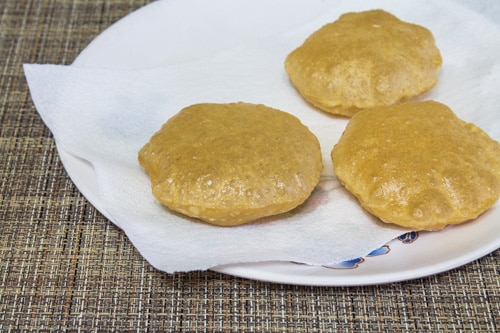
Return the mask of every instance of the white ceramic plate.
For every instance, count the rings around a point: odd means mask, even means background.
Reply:
[[[250,0],[239,1],[223,0],[165,0],[155,2],[127,16],[110,27],[89,44],[75,60],[74,65],[89,68],[136,69],[155,67],[198,59],[243,41],[254,41],[269,35],[286,31],[290,27],[303,23],[320,13],[326,4],[322,0],[306,1],[272,1]],[[394,240],[385,247],[377,250],[370,256],[353,261],[338,263],[332,263],[332,267],[317,267],[285,262],[272,262],[237,264],[216,267],[212,270],[236,276],[259,280],[283,283],[325,286],[340,286],[378,284],[412,279],[438,273],[466,264],[500,248],[500,208],[497,204],[478,220],[446,229],[438,233],[422,232],[415,235],[416,239]],[[90,164],[68,153],[58,146],[58,150],[65,168],[73,181],[86,198],[100,211],[112,221],[100,199],[96,176]]]

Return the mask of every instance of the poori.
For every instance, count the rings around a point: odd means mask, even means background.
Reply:
[[[303,44],[287,55],[285,62],[285,69],[291,82],[306,101],[326,112],[349,117],[361,109],[378,106],[394,104],[422,94],[436,85],[442,60],[441,55],[431,31],[419,25],[405,22],[383,10],[369,10],[369,11],[345,13],[335,21],[325,25],[310,35]]]
[[[475,218],[492,206],[500,197],[500,144],[492,139],[481,129],[458,118],[448,106],[434,101],[404,103],[394,106],[378,107],[358,112],[351,118],[338,142],[332,150],[331,155],[335,173],[341,182],[359,201],[364,208],[385,222],[393,223],[415,230],[439,230],[447,225],[461,223]]]
[[[323,166],[319,142],[315,135],[293,115],[267,106],[240,102],[223,104],[205,103],[188,106],[166,122],[161,128],[139,152],[138,160],[150,176],[153,195],[164,205],[174,211],[220,226],[232,226],[250,222],[259,218],[287,212],[305,201],[318,183]]]

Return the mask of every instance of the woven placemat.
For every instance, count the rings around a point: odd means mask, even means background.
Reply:
[[[0,332],[86,331],[247,332],[313,332],[317,331],[346,332],[446,332],[450,331],[477,332],[493,332],[500,329],[500,307],[499,250],[465,266],[431,277],[387,285],[346,288],[293,286],[267,283],[231,277],[210,271],[172,274],[165,274],[154,269],[143,259],[120,230],[99,213],[81,194],[69,178],[60,162],[53,138],[38,116],[30,98],[21,65],[25,63],[47,63],[70,64],[81,50],[97,35],[117,20],[149,2],[145,0],[4,0],[0,8],[0,108],[1,131],[0,142],[1,175],[0,208]]]

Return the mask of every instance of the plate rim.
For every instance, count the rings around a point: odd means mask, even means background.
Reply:
[[[291,276],[276,274],[273,270],[259,269],[259,267],[268,267],[272,262],[234,264],[217,266],[210,269],[217,272],[243,278],[278,283],[283,283],[299,285],[326,286],[356,286],[382,284],[415,279],[444,272],[464,265],[493,252],[500,247],[500,237],[495,240],[480,248],[466,256],[462,256],[453,260],[447,260],[440,265],[434,265],[430,268],[417,270],[418,274],[412,269],[397,275],[383,274],[375,274],[370,282],[367,278],[356,273],[349,275],[344,272],[342,276],[315,277],[308,274],[304,276]],[[77,173],[78,168],[91,168],[92,170],[87,169],[86,172],[94,171],[90,163],[79,158],[66,151],[56,140],[56,147],[63,165],[71,180],[90,203],[117,227],[119,227],[113,220],[101,202],[99,196],[95,196]],[[159,0],[141,7],[123,17],[105,29],[90,42],[78,55],[72,65],[85,67],[85,61],[88,56],[99,52],[96,48],[96,41],[100,42],[118,33],[121,26],[126,26],[129,20],[139,20],[141,15],[146,16],[162,3],[167,1],[172,2],[181,0]],[[286,262],[273,262],[279,266],[297,264]],[[355,268],[350,272],[357,272]],[[75,163],[80,165],[75,168]],[[313,266],[313,270],[319,269]],[[331,268],[327,270],[334,272]]]

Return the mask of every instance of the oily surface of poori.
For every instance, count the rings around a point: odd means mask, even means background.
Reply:
[[[432,34],[428,29],[419,25],[408,23],[383,10],[371,10],[362,12],[354,12],[343,14],[334,22],[325,25],[310,35],[303,44],[288,55],[285,61],[285,69],[292,83],[303,97],[310,103],[323,111],[344,116],[351,116],[361,109],[384,105],[391,105],[406,99],[417,96],[431,89],[437,82],[442,59]]]
[[[450,224],[458,224],[475,218],[494,204],[500,196],[500,144],[492,139],[483,131],[473,124],[461,121],[446,105],[433,101],[405,103],[396,106],[382,107],[361,111],[351,118],[341,138],[331,152],[335,173],[348,190],[359,199],[362,206],[383,221],[393,223],[416,230],[436,230]]]
[[[196,104],[185,108],[165,123],[161,128],[139,152],[139,161],[149,174],[154,196],[170,209],[215,225],[230,226],[246,223],[262,217],[274,215],[289,211],[301,204],[308,198],[319,180],[323,165],[319,143],[316,137],[295,117],[288,113],[262,105],[239,102],[224,104]]]

